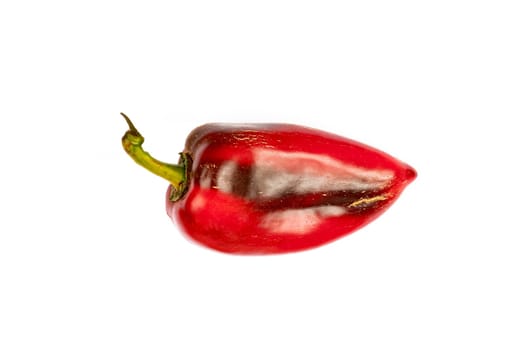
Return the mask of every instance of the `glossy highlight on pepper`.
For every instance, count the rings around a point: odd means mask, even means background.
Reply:
[[[385,211],[399,196],[402,191],[417,175],[414,169],[381,151],[352,140],[315,129],[289,124],[207,124],[194,129],[188,137],[178,164],[162,163],[142,150],[143,137],[123,113],[130,128],[122,139],[125,150],[137,163],[170,182],[166,196],[167,213],[193,240],[218,251],[237,254],[269,254],[293,252],[314,248],[335,240],[364,226]]]

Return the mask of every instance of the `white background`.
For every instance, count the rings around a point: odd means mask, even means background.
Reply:
[[[0,349],[525,349],[525,295],[523,131],[525,84],[525,14],[520,1],[244,1],[16,1],[4,1],[0,7],[1,218],[0,223]],[[284,256],[242,257],[219,254],[189,242],[164,212],[165,182],[135,165],[121,149],[120,139],[126,128],[120,112],[127,112],[146,138],[145,148],[161,160],[176,161],[188,132],[199,124],[212,121],[273,122],[298,123],[345,135],[386,151],[417,168],[419,176],[387,213],[359,232],[316,250]]]

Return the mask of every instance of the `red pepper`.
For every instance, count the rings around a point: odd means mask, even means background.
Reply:
[[[166,197],[167,212],[173,221],[179,222],[190,237],[208,247],[224,252],[242,254],[264,254],[294,252],[319,246],[346,235],[367,224],[381,214],[397,199],[401,192],[416,176],[415,169],[382,152],[352,140],[314,129],[289,124],[208,124],[198,127],[189,134],[178,164],[167,164],[154,159],[142,149],[143,138],[124,113],[129,129],[122,139],[124,148],[136,162],[170,182]]]

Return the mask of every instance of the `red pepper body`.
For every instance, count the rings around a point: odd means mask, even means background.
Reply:
[[[409,166],[382,152],[357,142],[318,130],[287,124],[208,124],[195,129],[188,137],[183,157],[188,163],[186,188],[179,198],[174,198],[176,188],[169,186],[166,201],[168,215],[175,221],[179,222],[191,238],[213,249],[228,253],[248,254],[286,253],[316,247],[350,233],[370,222],[387,209],[397,198],[406,185],[415,178],[417,172]]]

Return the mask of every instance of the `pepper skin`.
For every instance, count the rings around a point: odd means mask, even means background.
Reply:
[[[167,212],[174,222],[178,222],[189,237],[210,248],[223,252],[239,254],[269,254],[295,252],[320,246],[346,235],[362,227],[383,213],[399,196],[402,191],[417,175],[413,168],[382,152],[360,143],[319,130],[289,124],[207,124],[196,128],[188,137],[178,165],[161,163],[142,151],[143,138],[125,115],[130,129],[123,138],[124,148],[138,163],[171,182],[166,195]]]

